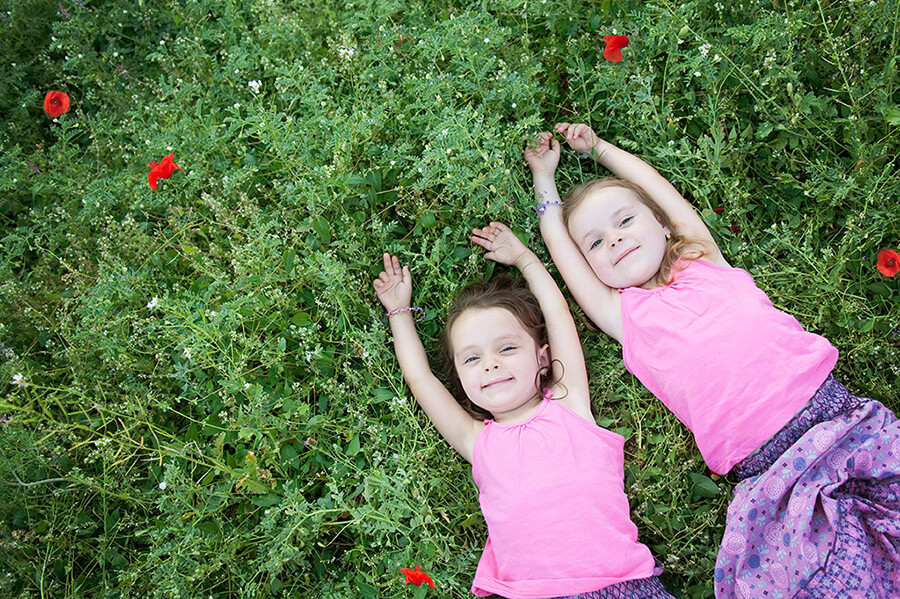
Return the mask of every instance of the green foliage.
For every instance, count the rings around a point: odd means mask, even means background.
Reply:
[[[896,74],[898,12],[890,2],[659,1],[461,2],[160,1],[27,0],[0,4],[0,259],[0,412],[13,420],[0,425],[0,595],[96,597],[466,597],[486,533],[468,467],[438,436],[404,387],[370,283],[385,250],[413,266],[416,302],[428,309],[420,331],[435,351],[448,298],[464,283],[493,272],[466,241],[471,228],[494,218],[512,224],[543,257],[522,149],[529,136],[559,120],[580,120],[656,165],[696,205],[732,263],[749,270],[777,304],[842,350],[837,374],[854,390],[900,408],[897,283],[874,270],[878,250],[900,245],[896,156],[900,103]],[[685,428],[624,370],[617,344],[583,330],[600,424],[627,437],[627,488],[641,537],[666,564],[665,584],[677,597],[708,598],[730,482],[708,474]],[[561,188],[604,172],[567,151],[559,173]],[[172,152],[182,169],[150,190],[146,164]],[[51,122],[40,107],[50,88],[70,94],[72,110]],[[602,34],[630,35],[621,64],[602,60]],[[432,574],[437,589],[405,587],[398,568],[417,565]]]

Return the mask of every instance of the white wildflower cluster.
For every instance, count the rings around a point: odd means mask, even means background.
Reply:
[[[701,56],[706,57],[707,57],[711,48],[711,44],[707,43],[702,44],[699,49]]]
[[[775,50],[770,48],[765,56],[763,64],[765,68],[771,69],[774,65],[777,58],[777,54],[776,54]]]
[[[348,61],[351,60],[355,53],[355,49],[351,47],[343,46],[338,48],[338,53],[341,58]]]
[[[248,81],[248,86],[250,87],[253,94],[258,94],[260,89],[261,84],[261,80],[250,80],[252,81]]]
[[[158,307],[159,305],[158,297],[154,296],[146,305],[147,310],[152,310]]]
[[[27,382],[24,376],[20,372],[12,376],[12,383],[18,387],[23,388],[27,386]]]

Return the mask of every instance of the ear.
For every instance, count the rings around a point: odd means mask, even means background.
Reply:
[[[546,368],[550,366],[551,359],[550,357],[549,344],[546,344],[538,349],[538,362],[540,368]]]

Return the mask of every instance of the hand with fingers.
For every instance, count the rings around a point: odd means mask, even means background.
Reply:
[[[383,259],[384,269],[372,283],[379,300],[388,312],[404,308],[410,308],[412,289],[411,278],[408,266],[401,267],[398,258],[384,252]]]
[[[593,154],[593,150],[601,140],[596,134],[588,125],[579,123],[568,123],[562,122],[555,125],[554,129],[564,137],[572,149],[579,153],[590,154],[592,158],[596,158]]]
[[[558,141],[554,139],[552,132],[541,132],[534,141],[527,146],[524,152],[524,157],[530,168],[533,175],[544,173],[552,175],[554,174],[560,159],[560,146]]]
[[[498,222],[491,222],[487,227],[473,229],[472,242],[486,249],[485,258],[507,265],[514,265],[521,270],[532,260],[537,260],[536,256],[525,245],[506,225]]]

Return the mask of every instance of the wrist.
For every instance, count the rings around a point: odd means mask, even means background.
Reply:
[[[425,311],[421,307],[415,306],[405,306],[389,310],[385,313],[385,317],[390,320],[393,317],[403,314],[407,314],[417,322],[424,320],[425,316]],[[413,313],[416,313],[415,317]]]
[[[590,152],[590,156],[595,162],[600,162],[602,156],[605,152],[609,144],[602,139],[598,139],[598,140],[591,148]]]
[[[530,266],[534,264],[541,264],[540,259],[533,252],[529,250],[518,257],[514,263],[516,267],[520,272],[524,273],[525,269]]]
[[[532,171],[533,181],[534,186],[536,190],[540,184],[540,186],[550,184],[555,184],[555,169],[552,170]]]

